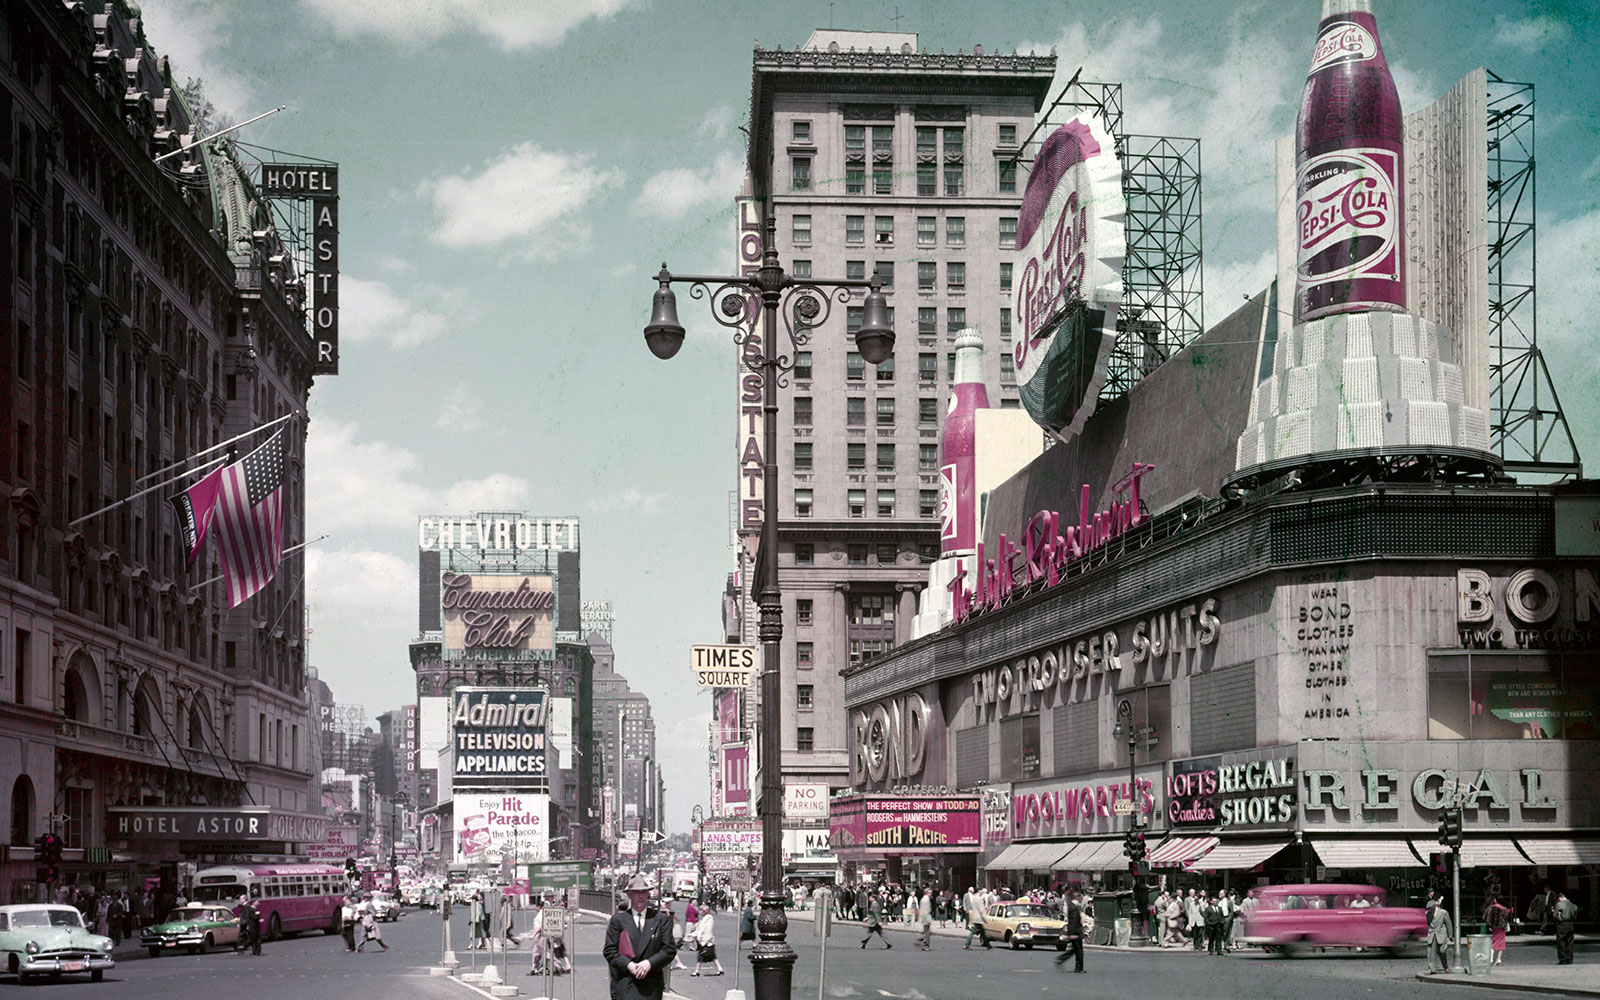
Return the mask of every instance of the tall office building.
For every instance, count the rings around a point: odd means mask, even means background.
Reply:
[[[1017,157],[1050,88],[1055,56],[920,51],[915,33],[819,30],[800,49],[755,49],[747,185],[738,207],[740,266],[759,265],[763,218],[773,214],[780,260],[796,279],[881,276],[897,338],[893,358],[873,368],[852,345],[861,321],[861,295],[835,307],[797,351],[780,339],[778,351],[795,357],[796,367],[780,392],[777,463],[780,473],[778,566],[783,600],[783,780],[848,785],[846,717],[839,671],[907,641],[927,565],[938,556],[939,431],[953,375],[956,332],[975,328],[985,340],[984,377],[996,407],[1019,406],[1012,363],[1011,264],[1025,172]],[[758,536],[762,519],[760,397],[740,370],[739,532]],[[730,636],[753,619],[747,558],[738,600],[724,610]]]

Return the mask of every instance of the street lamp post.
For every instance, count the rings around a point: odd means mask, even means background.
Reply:
[[[1134,711],[1131,700],[1124,698],[1119,702],[1117,713],[1120,727],[1126,726],[1128,739],[1130,782],[1129,788],[1130,819],[1129,843],[1131,848],[1142,824],[1137,804],[1138,799],[1135,758],[1137,741],[1137,732],[1134,723]],[[1138,872],[1142,858],[1131,858],[1130,872],[1133,882],[1135,920],[1130,928],[1130,947],[1147,940],[1146,890]]]
[[[796,954],[786,940],[787,920],[783,907],[780,641],[782,636],[781,596],[778,580],[777,392],[781,374],[793,370],[795,358],[777,351],[780,312],[788,342],[797,352],[829,317],[834,301],[848,302],[853,288],[869,289],[863,304],[863,322],[856,335],[856,346],[865,362],[876,365],[892,355],[894,337],[879,279],[794,279],[783,270],[775,246],[776,219],[767,215],[761,268],[742,276],[672,275],[663,262],[649,322],[643,331],[650,351],[662,360],[673,357],[682,345],[684,330],[677,317],[673,282],[688,283],[692,298],[707,298],[717,323],[732,330],[745,367],[759,376],[763,391],[763,500],[757,599],[759,611],[758,635],[762,645],[760,764],[762,777],[759,810],[762,820],[763,843],[757,941],[750,952],[757,1000],[789,1000]],[[755,334],[753,295],[761,300],[761,340],[759,357],[750,349],[749,338]]]

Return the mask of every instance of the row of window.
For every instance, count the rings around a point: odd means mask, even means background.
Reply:
[[[866,126],[862,125],[846,125],[846,149],[855,151],[864,149],[868,127],[872,128],[873,149],[887,151],[892,149],[893,125]],[[791,121],[791,141],[796,144],[810,144],[814,141],[813,136],[812,121],[808,119],[796,119]],[[997,123],[997,143],[1003,146],[1013,146],[1017,144],[1017,123]],[[916,132],[919,152],[933,148],[936,142],[935,126],[918,126]],[[945,140],[959,148],[963,137],[964,127],[945,127]]]
[[[916,131],[916,193],[920,196],[960,197],[965,193],[965,127],[917,126]],[[893,125],[847,125],[845,129],[844,166],[845,194],[867,195],[870,174],[871,193],[879,196],[895,194]],[[802,152],[791,156],[791,188],[796,191],[811,190],[813,185],[812,167],[815,156]],[[1017,189],[1016,160],[998,160],[997,191],[1003,194],[1015,194]],[[1015,125],[1002,125],[1001,145],[1015,145]],[[808,138],[794,140],[809,145],[809,122],[794,122],[796,128],[804,123]],[[869,134],[871,141],[870,156],[867,149]]]
[[[851,565],[869,565],[868,556],[875,552],[879,565],[890,565],[898,561],[899,551],[896,545],[888,543],[872,546],[865,543],[849,543],[847,547],[847,562]],[[795,565],[815,565],[815,544],[808,542],[797,542],[794,546]],[[934,562],[940,557],[939,543],[918,543],[917,551],[919,561],[925,564]],[[811,624],[811,612],[809,601],[805,601],[806,607],[796,612],[800,624]]]
[[[938,246],[938,216],[917,216],[917,246],[922,247]],[[965,216],[947,216],[945,220],[945,247],[966,247]],[[893,215],[875,215],[873,219],[873,242],[878,245],[894,245],[895,228]],[[845,215],[845,245],[862,245],[866,243],[866,215]],[[791,237],[795,244],[808,244],[812,242],[813,227],[811,214],[795,214],[792,218]],[[1017,233],[1017,216],[1000,216],[999,221],[998,238],[1000,249],[1015,249]]]
[[[866,517],[867,491],[864,487],[847,489],[847,501],[848,515],[853,518]],[[896,506],[896,491],[890,488],[876,490],[876,513],[878,517],[891,518],[895,516]],[[813,514],[813,490],[809,488],[795,488],[794,493],[795,517],[800,518],[810,518]],[[934,518],[937,511],[937,490],[921,489],[918,496],[918,516],[922,518]]]

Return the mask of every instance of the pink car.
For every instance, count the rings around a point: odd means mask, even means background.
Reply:
[[[1425,911],[1416,907],[1387,907],[1385,891],[1375,886],[1356,884],[1272,885],[1252,890],[1249,895],[1255,906],[1246,916],[1241,941],[1292,956],[1311,948],[1341,947],[1380,948],[1397,955],[1409,946],[1425,943],[1427,931]]]

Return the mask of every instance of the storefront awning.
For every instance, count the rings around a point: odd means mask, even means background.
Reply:
[[[1079,841],[1067,854],[1056,862],[1055,869],[1065,871],[1076,871],[1101,870],[1085,868],[1083,864],[1093,857],[1104,845],[1104,841],[1091,841]]]
[[[1404,839],[1349,839],[1341,840],[1313,841],[1312,847],[1325,867],[1340,869],[1399,868],[1424,867],[1423,863]]]
[[[1192,872],[1252,869],[1288,846],[1289,842],[1285,840],[1268,842],[1220,844],[1188,864],[1187,870]]]
[[[1584,865],[1600,865],[1600,840],[1573,840],[1569,839],[1551,840],[1518,839],[1517,844],[1535,864],[1557,866]]]
[[[1050,871],[1056,860],[1069,852],[1073,845],[1072,841],[1053,841],[1051,842],[1012,844],[995,859],[984,867],[988,870]]]
[[[1517,848],[1513,841],[1506,839],[1468,839],[1463,841],[1460,850],[1462,868],[1489,867],[1526,867],[1532,864]]]
[[[1099,841],[1095,853],[1076,865],[1075,870],[1089,872],[1106,870],[1121,867],[1126,867],[1128,859],[1124,850],[1124,842],[1120,840]]]
[[[1150,867],[1179,867],[1201,856],[1219,844],[1219,837],[1171,837],[1154,850],[1147,859]]]

